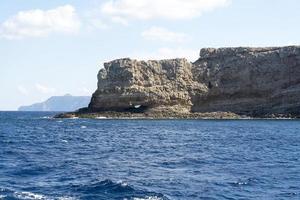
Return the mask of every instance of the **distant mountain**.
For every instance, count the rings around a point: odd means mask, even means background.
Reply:
[[[80,108],[87,107],[91,99],[91,97],[87,96],[72,96],[68,94],[64,96],[54,96],[50,98],[44,102],[38,103],[28,106],[23,106],[19,107],[18,111],[74,111]]]

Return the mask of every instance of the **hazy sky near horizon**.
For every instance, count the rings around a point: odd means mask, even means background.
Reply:
[[[91,95],[96,88],[98,70],[103,66],[103,62],[122,57],[129,57],[139,59],[157,59],[181,57],[186,57],[192,61],[198,59],[199,50],[204,47],[253,46],[269,46],[300,45],[300,0],[294,0],[85,0],[53,0],[49,1],[33,0],[1,0],[0,5],[0,88],[1,92],[0,105],[0,110],[15,110],[20,106],[42,101],[51,96],[69,93],[73,95]]]

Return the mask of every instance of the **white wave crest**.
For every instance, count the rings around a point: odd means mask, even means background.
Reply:
[[[99,116],[94,119],[106,119],[108,118],[103,116]]]
[[[58,200],[75,200],[77,199],[73,197],[69,197],[65,196],[67,197],[59,197]]]
[[[27,200],[46,200],[47,198],[43,195],[33,193],[29,192],[15,192],[14,195],[16,198]]]
[[[31,192],[14,192],[14,196],[19,199],[26,200],[76,200],[76,198],[67,196],[57,197],[53,198],[55,197],[48,197],[40,194],[36,194]],[[0,198],[1,200],[1,196],[0,194]]]
[[[48,116],[45,116],[41,117],[41,119],[52,119],[52,117]]]
[[[162,198],[155,196],[149,196],[142,198],[134,197],[133,200],[164,200]]]
[[[0,195],[0,199],[3,199],[7,197],[6,195]]]
[[[128,183],[121,180],[117,181],[117,183],[121,185],[123,187],[129,186],[128,185]]]

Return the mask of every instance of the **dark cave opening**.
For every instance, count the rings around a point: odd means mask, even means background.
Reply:
[[[133,105],[130,107],[125,109],[126,112],[139,113],[143,113],[149,109],[149,107],[144,105]]]

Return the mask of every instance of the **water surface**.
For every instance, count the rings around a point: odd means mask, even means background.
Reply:
[[[54,113],[18,112],[0,112],[0,199],[12,200],[17,199],[105,199],[136,200],[147,199],[151,200],[164,199],[184,199],[188,200],[197,199],[300,199],[300,121],[284,120],[229,120],[225,121],[215,120],[121,120],[53,119],[49,118]]]

